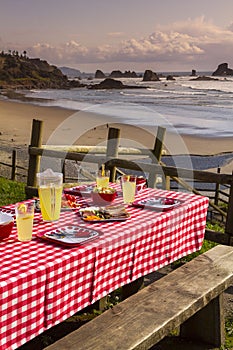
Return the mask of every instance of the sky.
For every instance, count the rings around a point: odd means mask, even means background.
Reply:
[[[0,50],[6,52],[14,50],[21,52],[26,51],[30,58],[38,57],[58,67],[65,66],[78,69],[83,72],[94,72],[99,69],[106,73],[114,70],[144,72],[147,68],[157,72],[193,71],[194,68],[197,72],[208,71],[213,72],[219,64],[226,62],[233,69],[233,0],[227,0],[127,0],[0,0]]]

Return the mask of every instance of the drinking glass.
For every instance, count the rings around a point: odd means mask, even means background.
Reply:
[[[136,187],[136,180],[137,176],[133,175],[124,175],[122,176],[121,177],[121,183],[123,194],[123,200],[125,204],[130,204],[134,201],[135,197]]]
[[[41,213],[44,221],[57,221],[60,217],[62,194],[63,173],[54,172],[50,169],[46,169],[43,173],[37,173],[38,190],[40,202]]]
[[[105,188],[109,186],[110,171],[109,170],[105,170],[101,169],[103,170],[99,170],[97,171],[96,180],[96,186],[98,187]]]
[[[17,228],[18,240],[23,242],[30,241],[32,238],[33,225],[34,213],[34,201],[32,202],[18,203],[15,205],[16,223]]]

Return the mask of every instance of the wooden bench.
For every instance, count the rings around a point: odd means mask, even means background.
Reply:
[[[46,348],[46,350],[94,350],[112,350],[149,349],[175,329],[180,326],[180,336],[185,338],[198,340],[219,347],[224,344],[225,337],[223,303],[223,293],[233,282],[233,247],[218,245],[207,252],[197,257],[136,293],[68,335]]]

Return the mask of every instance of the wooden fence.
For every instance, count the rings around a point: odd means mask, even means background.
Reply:
[[[228,200],[225,210],[218,206],[218,202],[219,198],[210,199],[210,208],[220,214],[221,214],[225,221],[225,230],[224,234],[216,231],[206,230],[206,238],[215,242],[223,244],[233,245],[233,175],[217,173],[167,166],[161,162],[162,149],[163,145],[163,140],[165,133],[165,129],[159,126],[153,149],[147,151],[138,149],[137,154],[150,156],[152,154],[151,163],[140,161],[134,161],[122,158],[123,153],[119,146],[120,129],[110,128],[105,153],[101,154],[84,153],[67,150],[59,150],[50,146],[46,148],[41,145],[42,131],[42,122],[34,119],[33,124],[31,138],[31,144],[29,147],[29,165],[26,192],[27,196],[30,197],[37,195],[36,178],[36,174],[39,169],[40,156],[60,159],[64,170],[64,163],[66,159],[73,160],[77,162],[83,162],[95,164],[99,167],[103,164],[111,171],[111,181],[115,182],[117,169],[122,169],[134,171],[139,171],[147,175],[149,187],[155,187],[158,174],[163,178],[166,190],[170,188],[170,179],[176,181],[184,190],[192,192],[199,195],[203,194],[189,184],[189,180],[195,180],[199,182],[210,183],[215,184],[215,188],[219,190],[223,186],[227,186],[228,190],[227,196]],[[127,155],[131,154],[135,154],[135,150],[130,153],[128,149]]]
[[[17,175],[21,177],[26,177],[28,169],[24,167],[17,164],[17,150],[15,149],[13,149],[11,153],[11,163],[8,163],[0,161],[0,165],[4,166],[5,167],[10,168],[10,179],[14,181],[15,180],[16,180]],[[21,171],[19,174],[18,170]],[[22,172],[23,170],[23,174]]]
[[[111,176],[110,180],[114,182],[116,178],[116,174],[119,169],[123,169],[126,171],[139,171],[147,176],[149,187],[155,187],[157,177],[160,176],[163,180],[164,188],[170,189],[170,180],[175,181],[183,190],[195,193],[199,195],[203,195],[203,189],[199,190],[190,185],[193,180],[198,183],[214,184],[215,188],[215,196],[210,199],[210,212],[218,213],[223,219],[225,231],[224,233],[208,230],[206,230],[206,239],[222,244],[233,245],[233,175],[181,168],[171,166],[167,166],[161,162],[161,159],[165,129],[159,126],[153,149],[149,150],[141,149],[126,149],[119,147],[120,129],[110,128],[106,147],[96,148],[96,153],[89,152],[92,148],[85,146],[81,147],[77,147],[74,153],[74,147],[54,146],[42,146],[41,142],[43,121],[33,120],[31,139],[31,143],[28,149],[29,153],[29,161],[26,190],[26,196],[30,198],[38,195],[36,181],[36,174],[39,170],[41,156],[45,157],[54,158],[61,162],[61,167],[65,173],[65,161],[69,160],[82,163],[82,162],[94,164],[99,167],[103,164],[110,169]],[[130,156],[150,157],[152,162],[124,159]],[[226,204],[222,206],[220,202]]]

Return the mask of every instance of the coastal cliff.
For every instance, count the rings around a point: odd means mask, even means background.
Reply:
[[[20,88],[24,88],[28,89],[37,88],[41,89],[50,88],[54,89],[59,88],[65,88],[76,87],[80,86],[80,82],[76,81],[74,82],[70,82],[67,77],[54,65],[50,65],[47,61],[36,58],[31,59],[26,56],[26,54],[20,55],[16,52],[13,51],[12,53],[8,53],[0,52],[0,88],[2,89],[13,88],[11,89]]]

